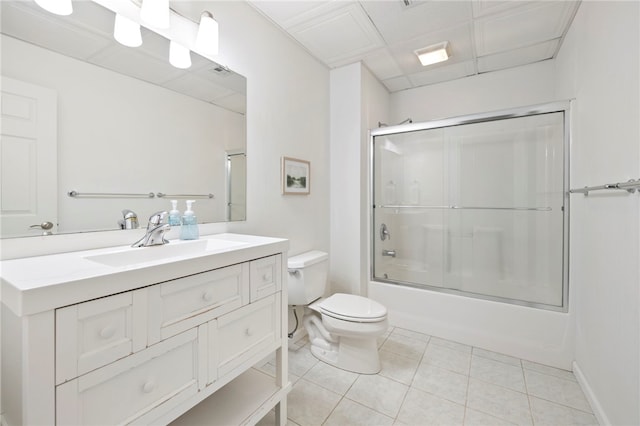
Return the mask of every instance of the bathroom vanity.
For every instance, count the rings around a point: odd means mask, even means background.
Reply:
[[[286,424],[286,396],[290,388],[287,376],[287,294],[285,281],[288,241],[281,239],[232,234],[219,234],[192,241],[174,241],[164,246],[140,248],[120,247],[2,261],[2,387],[3,425],[63,425],[168,424],[254,424],[275,407],[277,424]],[[276,377],[251,367],[275,353]]]

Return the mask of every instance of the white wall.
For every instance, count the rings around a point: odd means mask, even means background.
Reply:
[[[387,121],[389,94],[383,87],[362,64],[357,63],[332,70],[330,74],[330,141],[331,159],[330,163],[331,225],[330,270],[331,292],[343,292],[355,294],[366,294],[367,264],[367,251],[363,249],[367,246],[369,225],[368,208],[368,129],[377,126],[378,121]]]
[[[576,370],[602,424],[625,425],[640,424],[640,261],[640,194],[594,192],[587,197],[576,194],[571,197],[571,281],[576,309]],[[640,104],[639,69],[640,35],[639,26],[640,6],[638,2],[582,2],[556,61],[557,73],[557,97],[575,97],[571,162],[572,187],[589,186],[640,178]]]

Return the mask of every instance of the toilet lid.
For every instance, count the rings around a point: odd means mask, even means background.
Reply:
[[[323,313],[332,317],[349,321],[364,322],[374,322],[382,320],[386,317],[387,313],[386,307],[375,301],[365,297],[349,294],[337,293],[333,295],[317,304],[317,308]]]

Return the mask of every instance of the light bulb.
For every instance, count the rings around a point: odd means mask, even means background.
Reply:
[[[71,0],[35,0],[35,3],[47,11],[55,14],[64,16],[72,14],[73,11],[72,2]]]
[[[142,21],[152,27],[162,29],[170,28],[170,11],[169,0],[144,0],[141,7],[140,16]]]
[[[143,44],[142,43],[140,25],[128,18],[118,14],[116,14],[114,28],[114,38],[120,43],[125,46],[132,47],[137,47]]]
[[[184,69],[188,69],[191,65],[190,50],[187,48],[171,40],[170,45],[169,60],[172,65],[177,68]]]
[[[218,31],[218,23],[213,18],[210,12],[205,11],[201,14],[201,18],[197,34],[195,47],[199,51],[206,54],[217,55],[218,53],[219,38]]]

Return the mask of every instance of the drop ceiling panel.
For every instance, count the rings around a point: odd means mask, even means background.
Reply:
[[[499,14],[476,20],[475,33],[478,57],[532,45],[545,41],[561,37],[575,10],[575,2],[550,1],[552,2],[536,2]]]
[[[154,56],[142,53],[142,51],[125,47],[118,44],[115,44],[89,59],[89,61],[94,64],[127,75],[156,84],[175,79],[184,72],[170,65],[167,58],[161,59]]]
[[[412,83],[408,78],[404,76],[393,78],[382,81],[382,82],[389,91],[392,92],[409,89],[413,87]]]
[[[521,0],[517,1],[511,0],[472,0],[473,15],[475,18],[503,12],[510,9],[521,7],[534,2]]]
[[[382,48],[366,56],[363,60],[366,65],[380,81],[384,80],[402,75],[402,72],[394,58],[386,48]]]
[[[232,95],[234,93],[227,88],[215,84],[202,79],[195,75],[185,73],[175,79],[163,83],[164,86],[181,93],[184,93],[196,98],[210,102],[216,99]]]
[[[363,10],[356,4],[350,3],[349,5],[310,20],[289,29],[290,33],[311,52],[330,66],[366,53],[383,46],[383,42]]]
[[[493,71],[522,65],[552,58],[555,54],[559,46],[559,38],[532,46],[478,58],[478,72],[484,72]]]
[[[289,28],[298,24],[306,20],[309,20],[321,15],[332,9],[344,6],[340,1],[290,1],[250,1],[252,5],[279,25],[284,28]]]
[[[468,61],[461,62],[454,64],[448,65],[433,69],[410,75],[409,78],[414,87],[428,85],[453,80],[475,74],[475,62],[470,60]]]
[[[47,15],[40,13],[39,8],[28,3],[22,2],[18,3],[7,3],[2,6],[2,32],[24,41],[40,46],[45,46],[50,49],[78,59],[85,59],[107,47],[111,42],[105,38],[76,26],[69,19],[58,23],[53,15]],[[18,23],[27,21],[34,21],[34,25],[25,26]]]
[[[395,1],[364,1],[360,3],[372,20],[386,42],[391,45],[406,41],[428,33],[432,33],[464,22],[468,22],[473,18],[469,1],[435,1],[421,2],[411,7],[405,7],[403,1],[397,0]]]

